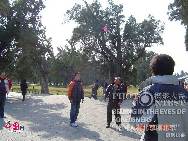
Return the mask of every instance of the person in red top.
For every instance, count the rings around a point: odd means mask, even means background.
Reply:
[[[79,111],[81,99],[83,103],[84,95],[84,93],[81,81],[80,80],[80,73],[78,72],[74,74],[74,78],[70,83],[68,86],[68,97],[70,101],[71,105],[70,116],[70,124],[72,127],[76,127],[78,126],[76,122]]]

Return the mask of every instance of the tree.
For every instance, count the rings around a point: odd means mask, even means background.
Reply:
[[[10,11],[10,5],[8,0],[4,0],[0,1],[0,70],[7,71],[9,70],[9,67],[13,59],[13,52],[15,48],[15,47],[12,43],[12,35],[9,29],[8,22],[8,15]]]
[[[146,55],[141,58],[137,61],[137,68],[136,66],[137,71],[137,75],[135,79],[137,80],[135,83],[135,80],[133,84],[139,84],[148,78],[152,75],[150,68],[150,62],[154,55],[155,57],[156,53],[152,52],[147,52]]]
[[[174,0],[174,2],[170,4],[168,8],[169,10],[168,15],[169,13],[169,18],[172,22],[172,20],[181,21],[182,24],[185,25],[186,30],[185,41],[186,49],[188,52],[188,0]]]
[[[1,20],[0,28],[3,32],[0,34],[3,38],[0,39],[1,51],[1,58],[5,60],[9,60],[5,63],[5,66],[15,66],[17,71],[17,75],[21,78],[26,77],[30,77],[30,72],[37,72],[39,75],[42,89],[41,90],[42,93],[49,93],[48,86],[48,72],[47,59],[53,56],[51,44],[51,39],[48,39],[45,34],[45,27],[42,25],[41,20],[40,11],[45,7],[42,0],[14,0],[9,6],[9,11],[4,17],[0,16]],[[21,73],[23,72],[29,72],[27,73]],[[10,54],[12,55],[10,59]]]
[[[7,14],[9,10],[9,1],[7,0],[1,0],[0,3],[0,15],[3,16],[7,15]]]
[[[52,65],[50,72],[51,80],[57,84],[62,82],[62,80],[64,85],[65,85],[69,82],[72,77],[72,75],[73,73],[78,71],[81,72],[82,76],[82,79],[85,74],[84,70],[87,68],[88,64],[88,58],[84,55],[78,50],[76,50],[76,48],[70,46],[66,46],[63,50],[63,48],[58,48],[58,53],[56,56],[55,60],[51,61],[53,62]],[[85,80],[84,81],[85,83]]]
[[[72,20],[78,23],[78,27],[74,29],[71,41],[73,44],[80,43],[78,44],[89,57],[95,56],[94,58],[103,62],[101,63],[108,65],[110,76],[118,75],[123,77],[124,76],[131,76],[132,73],[134,73],[135,63],[139,58],[145,55],[145,48],[150,47],[155,44],[161,44],[163,43],[162,39],[160,35],[163,31],[163,27],[160,23],[160,21],[155,20],[151,15],[141,23],[137,23],[135,18],[131,15],[126,22],[123,13],[123,5],[118,5],[114,4],[112,0],[107,1],[109,4],[107,8],[103,10],[100,2],[96,1],[90,4],[85,1],[84,0],[85,6],[81,6],[80,4],[76,4],[72,9],[67,11],[68,20]]]
[[[20,57],[24,57],[28,60],[28,65],[30,65],[34,66],[34,69],[39,73],[41,85],[41,93],[49,93],[48,86],[48,69],[47,60],[49,57],[53,57],[52,49],[51,44],[51,39],[48,39],[45,34],[45,27],[42,25],[41,20],[40,11],[45,7],[42,0],[22,0],[20,1],[15,1],[13,5],[13,8],[14,14],[12,17],[12,23],[16,25],[17,33],[16,35],[15,33],[15,39],[17,42],[17,47],[21,49],[22,53],[21,51],[22,56]]]

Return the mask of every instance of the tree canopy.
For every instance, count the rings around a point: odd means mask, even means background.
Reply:
[[[108,1],[108,7],[104,9],[103,8],[100,2],[96,0],[96,1],[90,4],[84,1],[85,5],[75,4],[73,8],[67,11],[67,16],[69,20],[75,21],[78,25],[74,30],[70,42],[74,45],[80,46],[84,53],[91,59],[100,60],[101,64],[106,66],[109,70],[110,76],[118,75],[124,77],[131,76],[135,69],[137,60],[142,57],[146,54],[146,48],[154,45],[155,44],[164,44],[161,35],[164,28],[160,21],[155,19],[153,16],[149,15],[147,19],[143,20],[144,21],[139,24],[133,16],[131,16],[126,19],[123,13],[123,5],[117,5],[111,0]]]
[[[186,49],[188,52],[188,0],[174,0],[173,3],[172,2],[169,6],[169,10],[168,15],[169,13],[169,19],[172,20],[181,21],[182,24],[185,25],[186,30],[185,41]]]
[[[6,71],[10,70],[11,74],[14,72],[19,79],[30,78],[34,72],[37,72],[41,79],[42,88],[42,92],[48,93],[48,86],[47,88],[48,82],[47,78],[48,72],[48,68],[46,64],[47,58],[53,57],[52,49],[50,41],[45,34],[45,27],[42,25],[40,11],[45,7],[42,0],[13,0],[10,5],[9,0],[3,0],[0,4],[4,6],[0,10],[1,11],[0,20],[0,50],[1,64],[2,70]]]

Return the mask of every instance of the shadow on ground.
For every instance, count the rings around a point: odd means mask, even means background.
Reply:
[[[38,136],[42,139],[51,139],[59,137],[63,139],[72,140],[81,140],[85,138],[85,139],[101,141],[99,133],[92,131],[87,127],[90,125],[81,122],[79,128],[73,128],[69,126],[69,120],[66,116],[59,112],[59,114],[57,109],[64,109],[68,107],[62,103],[63,104],[49,104],[45,103],[42,99],[36,96],[36,97],[28,99],[27,100],[23,102],[19,99],[13,98],[9,98],[7,102],[6,103],[6,114],[7,114],[18,120],[22,122],[27,122],[28,126],[28,130],[32,132],[38,133]]]
[[[118,131],[117,128],[112,127],[110,128],[116,132],[119,132],[119,135],[129,137],[135,139],[140,139],[141,136],[133,132],[127,131],[129,130],[123,129],[122,131]]]
[[[129,124],[128,122],[124,122],[122,121],[126,121],[128,120],[123,120],[123,119],[128,117],[128,116],[123,114],[127,113],[126,114],[128,113],[124,111],[126,110],[131,111],[132,105],[133,107],[132,102],[134,100],[130,99],[126,99],[126,101],[125,99],[121,105],[121,109],[122,113],[121,112],[122,122],[122,126],[127,125],[125,124]],[[118,129],[114,127],[111,127],[112,131],[113,129],[114,131],[119,133],[119,135],[129,137],[135,139],[140,139],[141,136],[138,134],[132,131],[126,130],[128,129],[123,129],[122,131],[118,131]],[[106,107],[108,102],[106,101],[105,103],[104,98],[105,97],[98,97],[97,101],[98,99],[101,103],[97,105],[104,105]],[[112,118],[115,118],[113,114]],[[113,124],[115,124],[114,122]]]

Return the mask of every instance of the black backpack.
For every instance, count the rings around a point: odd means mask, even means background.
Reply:
[[[6,94],[6,92],[5,81],[4,80],[0,80],[0,95],[5,94]]]

